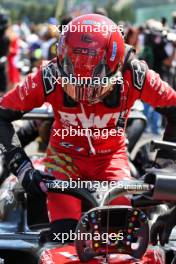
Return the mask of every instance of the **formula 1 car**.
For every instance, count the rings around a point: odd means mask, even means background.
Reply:
[[[27,216],[27,200],[26,195],[22,189],[16,186],[14,190],[8,191],[8,206],[4,215],[4,219],[0,224],[0,256],[4,261],[5,264],[28,263],[32,264],[36,263],[43,264],[79,264],[84,263],[97,264],[104,263],[144,264],[148,263],[155,264],[167,264],[165,250],[160,247],[154,247],[149,244],[149,221],[145,212],[138,207],[147,207],[153,205],[159,204],[163,201],[176,201],[176,198],[173,189],[176,179],[172,176],[166,178],[164,175],[152,175],[156,185],[137,180],[120,182],[116,186],[105,193],[101,190],[80,188],[78,189],[67,188],[64,193],[69,194],[81,199],[91,205],[91,209],[84,213],[78,224],[75,232],[76,238],[73,243],[63,245],[62,243],[46,242],[42,242],[41,235],[48,226],[47,222],[29,227]],[[132,206],[112,206],[108,203],[118,196],[126,195],[127,194],[138,194],[132,200]],[[62,187],[62,181],[56,180],[52,181],[45,181],[49,192],[54,192],[59,193],[63,192]],[[155,199],[154,201],[147,198],[143,199],[138,195],[143,193],[147,196],[152,195]],[[104,241],[101,234],[109,234]],[[14,179],[11,179],[11,188],[14,183]],[[115,235],[115,241],[112,236],[113,232]],[[117,239],[117,235],[120,238],[121,233],[121,239]],[[92,235],[88,237],[84,235]]]

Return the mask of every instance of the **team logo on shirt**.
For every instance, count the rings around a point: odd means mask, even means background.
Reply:
[[[60,119],[64,127],[73,126],[77,126],[81,124],[82,128],[93,128],[91,127],[98,128],[103,128],[107,127],[108,123],[112,120],[114,121],[114,125],[116,125],[119,118],[120,112],[112,113],[107,113],[102,116],[96,115],[94,114],[96,113],[90,113],[90,115],[88,116],[86,116],[82,113],[70,113],[59,111],[58,112],[60,116]],[[124,118],[127,115],[128,111],[129,110],[127,110],[121,113]]]

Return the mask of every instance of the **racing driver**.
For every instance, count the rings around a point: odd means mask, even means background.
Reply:
[[[88,14],[73,19],[68,25],[67,29],[62,32],[58,45],[58,54],[56,58],[43,64],[36,73],[29,74],[24,81],[0,99],[0,149],[3,154],[7,167],[19,180],[27,193],[32,194],[47,195],[47,203],[49,219],[52,228],[58,232],[67,232],[75,227],[77,222],[81,215],[81,203],[79,199],[62,194],[47,193],[47,188],[44,183],[44,179],[48,173],[56,178],[66,180],[72,179],[109,181],[131,179],[125,143],[125,134],[120,132],[124,129],[131,108],[136,100],[140,99],[156,108],[172,109],[173,114],[176,104],[176,92],[165,82],[161,80],[159,75],[148,68],[145,62],[136,59],[133,48],[125,45],[122,34],[117,25],[106,17],[96,14]],[[51,130],[50,140],[45,161],[46,174],[35,169],[20,144],[11,122],[21,118],[27,111],[31,111],[33,108],[42,106],[45,102],[50,103],[53,109],[55,120]],[[67,77],[70,81],[70,76],[77,78],[86,77],[94,82],[62,83],[63,78]],[[83,129],[89,131],[88,133],[62,136],[62,131],[70,131],[71,127],[77,131]],[[108,132],[108,137],[104,137],[102,132],[98,135],[93,132],[103,131],[105,128]],[[105,76],[108,80],[105,84],[101,82]],[[167,121],[172,122],[172,114]],[[100,83],[95,82],[99,77]],[[168,134],[174,131],[168,130]]]

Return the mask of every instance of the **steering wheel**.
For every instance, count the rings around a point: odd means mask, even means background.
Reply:
[[[78,224],[76,229],[77,239],[75,240],[75,244],[78,256],[82,262],[86,262],[96,256],[102,255],[106,255],[112,253],[127,254],[135,258],[140,259],[144,254],[147,248],[149,241],[149,229],[148,220],[145,214],[140,210],[127,206],[106,206],[94,208],[83,215]]]

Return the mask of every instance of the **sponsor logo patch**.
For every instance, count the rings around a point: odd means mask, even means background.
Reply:
[[[138,89],[139,90],[141,90],[143,87],[146,75],[147,69],[147,67],[145,63],[140,61],[136,59],[137,60],[132,60],[131,63],[132,70],[133,76],[133,83],[134,87]]]
[[[116,57],[117,51],[117,43],[115,42],[113,42],[112,55],[111,53],[110,61],[114,61]]]

